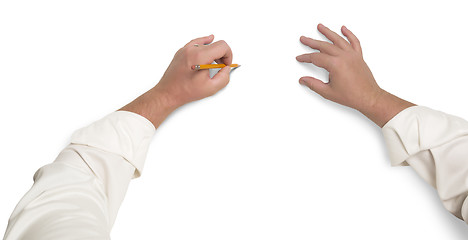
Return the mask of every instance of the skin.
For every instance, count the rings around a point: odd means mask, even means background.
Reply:
[[[233,54],[228,44],[223,40],[212,43],[214,39],[214,35],[193,39],[183,47],[177,51],[172,61],[161,79],[157,85],[133,101],[119,110],[129,111],[136,113],[148,119],[157,128],[171,112],[184,104],[211,96],[226,86],[229,82],[230,65],[232,64]],[[211,79],[208,70],[191,70],[192,65],[210,64],[214,61],[227,65],[223,68]]]
[[[332,42],[331,43],[310,38],[304,36],[300,37],[301,43],[308,46],[313,49],[318,50],[318,52],[303,54],[296,57],[299,62],[311,63],[319,67],[326,69],[329,73],[329,82],[325,83],[313,77],[307,76],[300,78],[299,83],[308,87],[326,99],[352,108],[359,111],[380,127],[382,127],[397,114],[408,107],[415,106],[414,104],[399,98],[387,92],[379,87],[363,58],[362,49],[358,38],[349,30],[344,25],[341,29],[342,34],[347,38],[347,40],[320,23],[317,27],[319,32]]]
[[[329,82],[325,83],[315,78],[308,76],[300,78],[299,82],[329,100],[358,110],[380,127],[382,127],[398,113],[414,104],[399,98],[387,92],[379,87],[363,58],[361,45],[357,37],[344,26],[340,29],[347,40],[320,23],[317,28],[332,43],[301,36],[300,42],[318,51],[297,56],[296,59],[300,62],[311,63],[319,67],[325,68],[329,73]],[[213,95],[228,84],[230,67],[223,68],[211,79],[208,71],[195,71],[191,69],[191,65],[209,64],[214,61],[228,65],[232,64],[232,52],[229,46],[223,41],[213,42],[214,35],[193,39],[177,52],[165,73],[157,85],[121,109],[139,114],[147,118],[157,128],[172,111],[189,102],[201,99]]]

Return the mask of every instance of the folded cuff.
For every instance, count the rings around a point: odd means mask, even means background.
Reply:
[[[414,106],[403,110],[390,120],[382,129],[384,137],[390,156],[392,166],[396,166],[409,165],[405,162],[409,157],[422,151],[436,147],[448,142],[453,139],[464,135],[468,135],[468,123],[464,120],[458,117],[454,116],[422,106]]]
[[[101,149],[102,150],[120,155],[136,168],[133,178],[137,178],[141,175],[149,146],[156,129],[150,121],[142,116],[132,112],[124,111],[118,111],[112,113],[88,126],[78,130],[72,135],[71,143],[85,145]]]

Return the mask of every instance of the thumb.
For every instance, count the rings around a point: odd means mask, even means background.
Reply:
[[[231,68],[230,66],[225,66],[227,67],[224,67],[213,76],[211,80],[214,88],[218,91],[226,86],[229,82],[229,80]]]
[[[312,90],[320,95],[325,98],[327,98],[329,87],[327,84],[316,78],[312,77],[301,77],[299,81],[300,84],[308,87]]]

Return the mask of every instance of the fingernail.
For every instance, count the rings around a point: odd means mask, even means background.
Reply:
[[[300,77],[299,82],[301,85],[305,85],[305,81],[301,78]]]

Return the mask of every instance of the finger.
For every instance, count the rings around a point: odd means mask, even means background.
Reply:
[[[314,52],[316,53],[311,53],[300,55],[296,57],[296,60],[300,62],[305,62],[312,63],[317,66],[323,68],[328,69],[331,65],[332,57],[329,55],[319,52]]]
[[[223,88],[229,83],[229,79],[231,67],[227,66],[226,66],[216,73],[211,80],[211,83],[212,81],[214,91],[213,94]]]
[[[221,62],[225,64],[226,65],[231,65],[232,63],[233,55],[231,49],[225,41],[221,40],[209,45],[208,45],[203,53],[207,56],[211,62],[215,60],[220,60],[216,62]]]
[[[359,39],[348,29],[344,26],[342,26],[341,30],[344,36],[346,36],[354,50],[359,51],[362,55],[362,50]]]
[[[332,44],[328,42],[318,40],[303,36],[300,37],[300,42],[303,44],[315,49],[319,50],[321,52],[326,53],[332,55],[338,55],[339,51],[338,47],[337,47]]]
[[[194,45],[196,44],[201,45],[205,45],[211,43],[214,39],[214,35],[210,34],[212,35],[207,36],[194,39],[190,41],[187,45]]]
[[[343,38],[336,33],[332,31],[328,28],[323,25],[324,24],[319,24],[317,27],[319,31],[320,32],[327,38],[331,41],[337,46],[343,49],[345,49],[349,47],[349,43]]]
[[[218,64],[224,64],[227,65],[225,64],[223,59],[215,59],[217,60],[213,60]]]
[[[299,81],[300,84],[308,87],[313,91],[325,98],[328,98],[328,95],[330,90],[330,86],[320,80],[313,77],[301,77]]]

